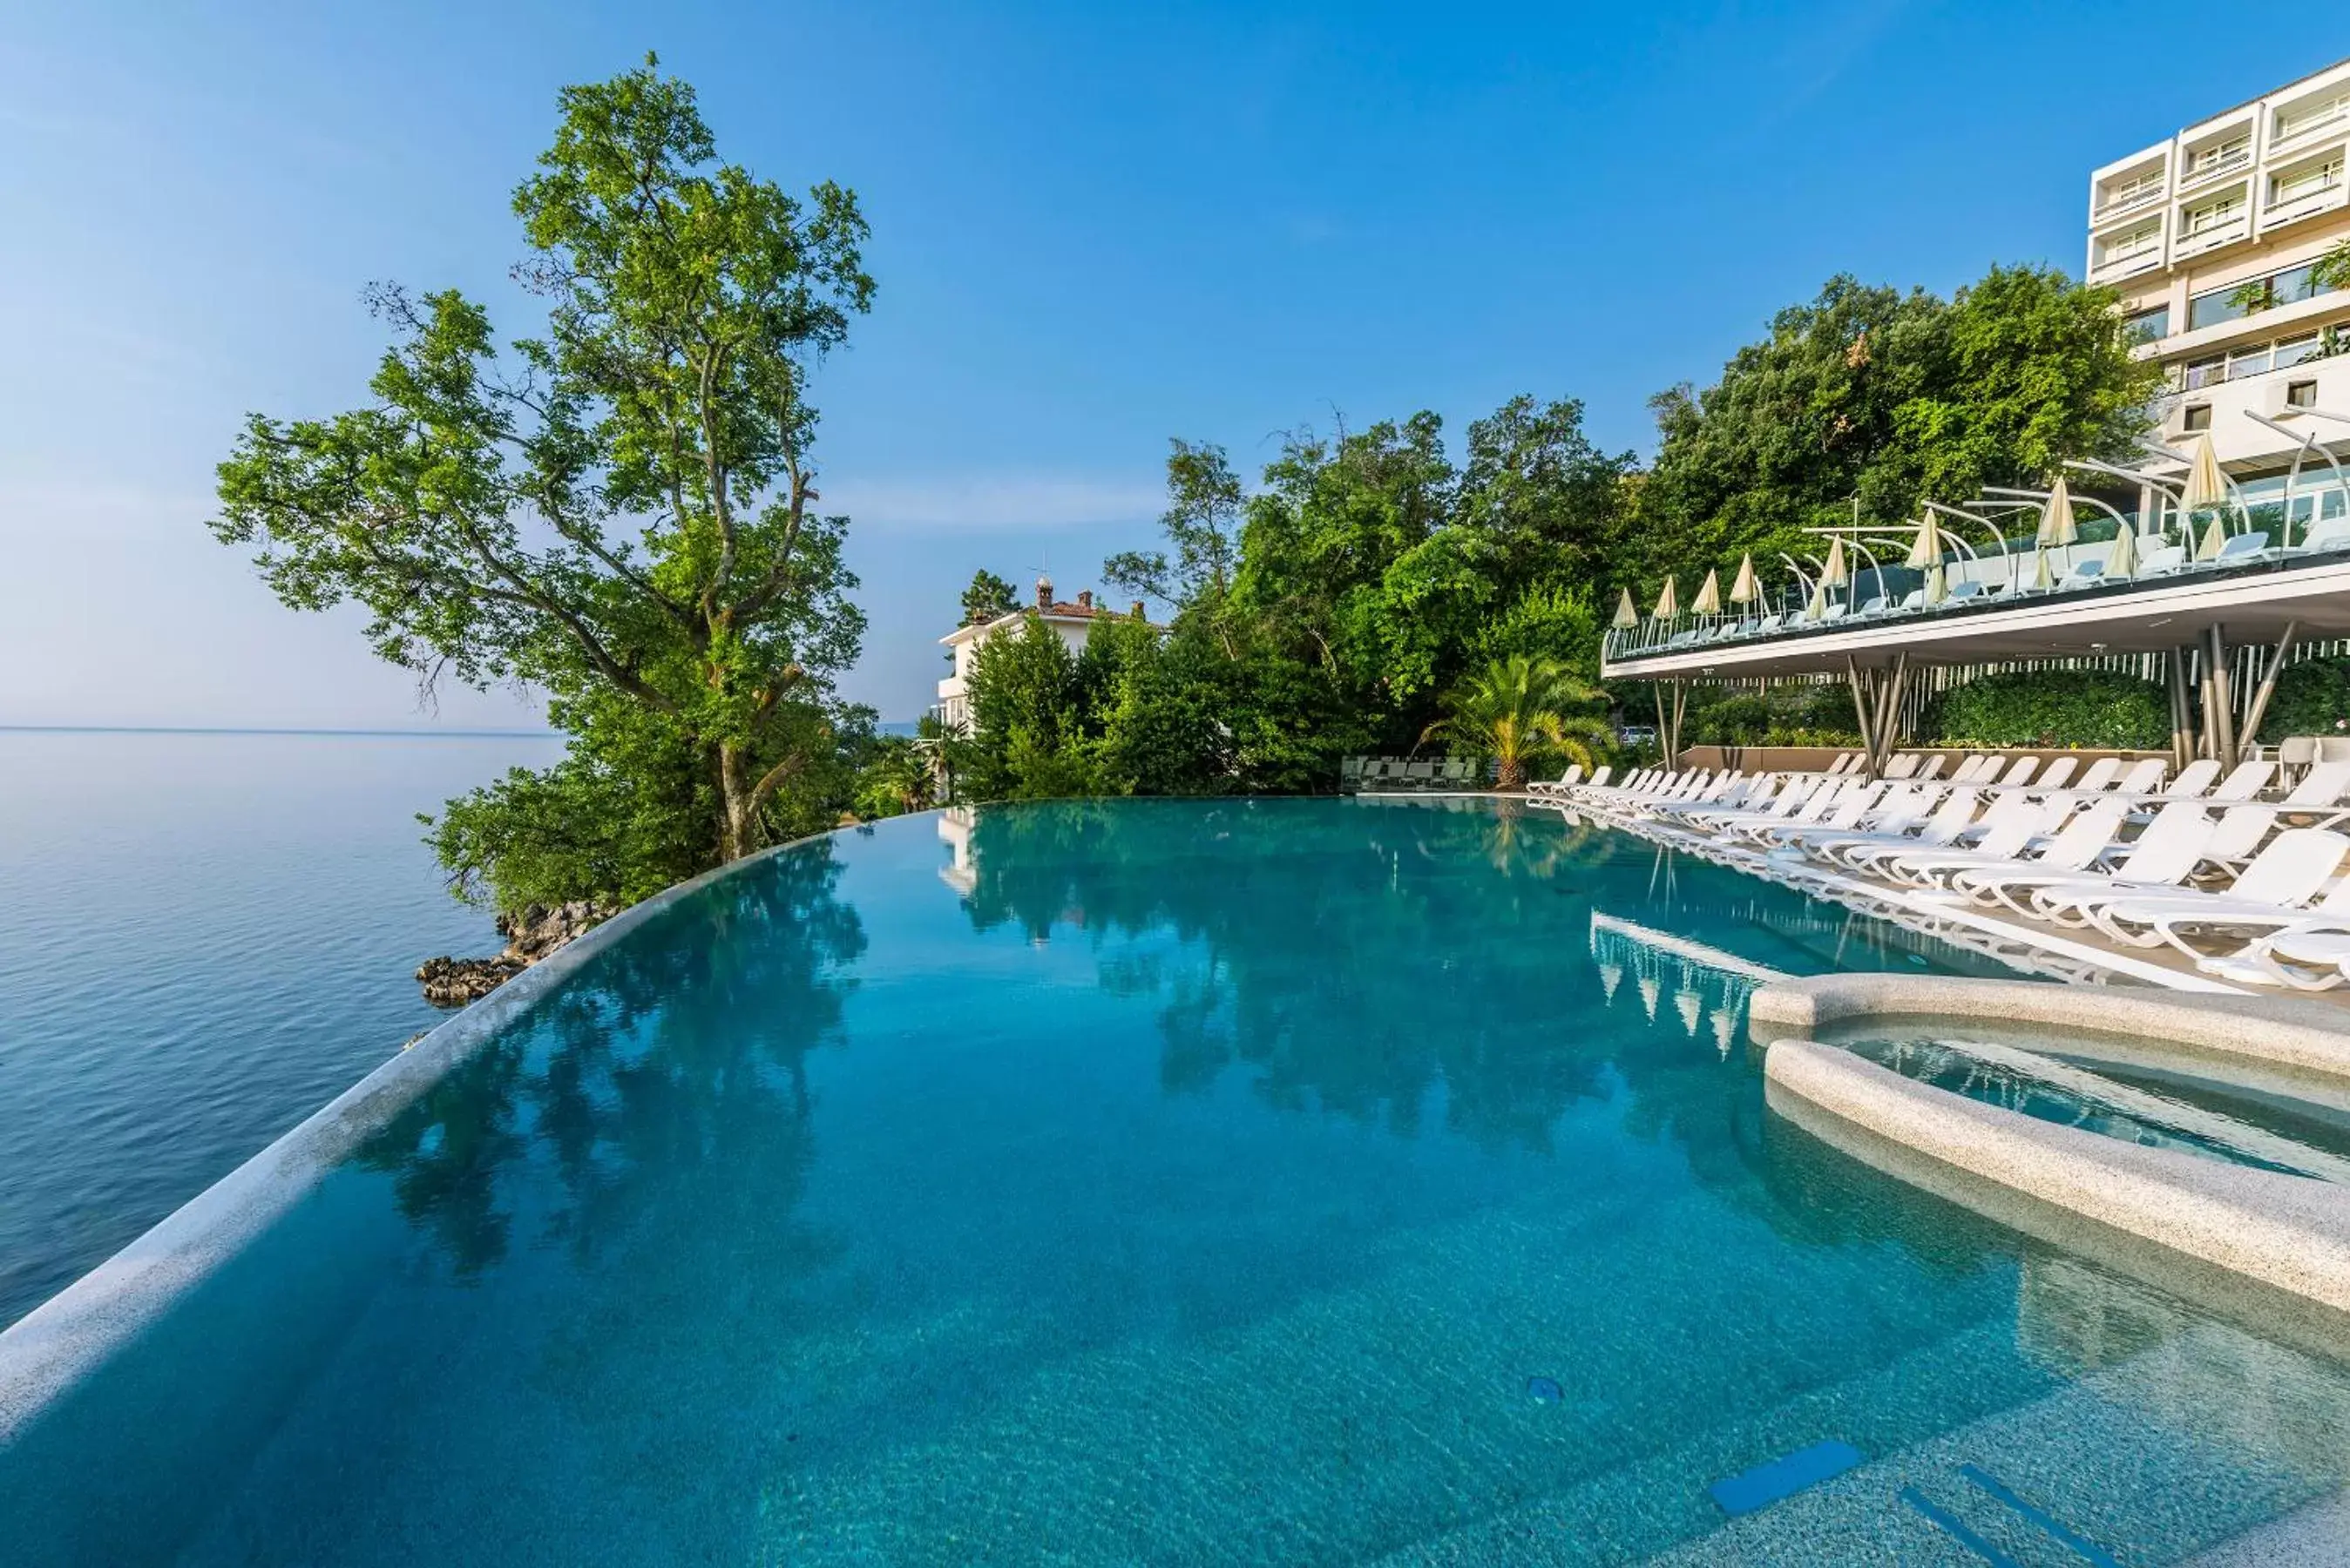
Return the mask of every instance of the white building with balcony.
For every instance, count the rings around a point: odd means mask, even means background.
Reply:
[[[2350,59],[2186,127],[2170,139],[2095,170],[2089,183],[2087,280],[2118,289],[2145,355],[2162,361],[2171,386],[2159,408],[2162,441],[2184,449],[2208,431],[2223,466],[2251,491],[2300,462],[2314,467],[2350,452],[2350,290],[2330,289],[2313,279],[2312,265],[2350,237],[2350,186],[2345,186],[2345,149],[2350,149]]]
[[[965,625],[938,640],[949,649],[953,665],[952,674],[939,682],[935,711],[951,730],[969,731],[971,721],[967,686],[979,650],[991,637],[1006,630],[1018,631],[1032,616],[1058,636],[1073,656],[1083,653],[1096,627],[1107,620],[1144,618],[1144,606],[1135,601],[1128,617],[1097,603],[1092,590],[1080,591],[1074,601],[1055,601],[1050,578],[1038,578],[1034,603],[988,620]]]

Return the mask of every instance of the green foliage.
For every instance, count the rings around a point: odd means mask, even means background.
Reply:
[[[1929,704],[1918,726],[1919,742],[1990,746],[2058,746],[2105,749],[2161,749],[2170,742],[2168,698],[2161,685],[2117,672],[2063,670],[2015,672],[1985,676],[1945,692]]]
[[[903,736],[877,736],[868,754],[856,772],[850,807],[860,819],[876,820],[929,808],[935,802],[934,772],[929,753]]]
[[[859,250],[868,232],[853,194],[827,182],[800,200],[720,159],[688,85],[659,74],[646,67],[563,92],[556,140],[513,197],[531,252],[514,275],[547,305],[544,333],[500,348],[485,310],[456,291],[375,290],[372,303],[395,331],[361,408],[317,419],[251,418],[219,472],[217,538],[255,549],[255,569],[284,604],[305,610],[359,605],[374,650],[431,681],[521,679],[544,687],[572,744],[568,761],[526,787],[512,778],[456,804],[433,837],[459,888],[504,899],[525,884],[621,897],[748,852],[816,815],[807,790],[835,776],[844,723],[832,682],[856,655],[864,625],[840,552],[847,520],[817,513],[807,374],[872,299]],[[597,830],[580,814],[615,791],[632,826]]]
[[[1689,691],[1682,730],[1683,744],[1766,745],[1858,744],[1856,716],[1848,686],[1837,683],[1781,685],[1761,691],[1722,687],[1695,686]],[[1635,722],[1646,712],[1635,701],[1627,705]]]
[[[2295,735],[2338,735],[2350,732],[2350,659],[2332,658],[2305,660],[2287,666],[2281,671],[2258,737],[2262,743],[2272,743]]]
[[[1445,716],[1430,725],[1423,739],[1442,739],[1456,748],[1496,762],[1498,787],[1511,790],[1523,784],[1529,762],[1544,757],[1562,755],[1590,769],[1614,739],[1602,721],[1574,711],[1603,701],[1605,693],[1577,680],[1557,660],[1514,655],[1493,661],[1445,694]]]
[[[962,594],[961,603],[962,625],[984,624],[1010,613],[1018,607],[1017,595],[1012,582],[983,567],[976,572]]]
[[[1091,793],[1092,770],[1084,747],[1084,722],[1089,706],[1077,660],[1054,628],[1031,613],[1017,630],[1002,630],[979,646],[967,683],[972,722],[972,742],[962,767],[962,786],[976,799],[1029,799]]]
[[[1905,294],[1835,277],[1813,303],[1780,312],[1765,340],[1741,349],[1709,389],[1674,389],[1653,400],[1662,442],[1652,472],[1638,488],[1639,538],[1614,562],[1615,580],[1649,589],[1669,570],[1690,579],[1750,551],[1766,566],[1782,549],[1799,556],[1818,547],[1804,526],[1850,520],[1856,499],[1864,518],[1897,525],[1926,499],[1963,500],[1986,484],[2032,483],[2052,475],[2064,457],[2127,458],[2147,421],[2145,410],[2158,389],[2159,368],[2134,358],[2111,291],[2079,286],[2047,268],[1997,266],[1948,304],[1920,290]]]
[[[1175,438],[1166,466],[1169,504],[1159,522],[1175,555],[1159,551],[1120,553],[1104,561],[1103,576],[1108,583],[1185,610],[1196,607],[1211,613],[1222,607],[1237,564],[1238,531],[1243,499],[1243,487],[1222,446],[1191,442]]]
[[[1553,659],[1566,665],[1578,679],[1596,682],[1599,671],[1601,623],[1586,589],[1553,583],[1532,586],[1475,632],[1471,644],[1471,659],[1486,662],[1518,656]]]
[[[1578,630],[1544,594],[1573,591],[1623,533],[1628,456],[1600,453],[1582,432],[1580,404],[1517,399],[1471,427],[1468,465],[1456,471],[1444,452],[1440,420],[1427,412],[1326,441],[1307,433],[1290,437],[1264,473],[1264,490],[1251,499],[1232,599],[1236,614],[1261,645],[1325,671],[1336,692],[1386,738],[1408,742],[1436,715],[1436,694],[1479,663],[1513,651],[1574,658],[1575,649],[1533,644],[1547,615],[1550,631],[1564,639]],[[1493,642],[1493,626],[1515,614],[1510,642]]]

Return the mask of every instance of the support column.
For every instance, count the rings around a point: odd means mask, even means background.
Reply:
[[[2173,648],[2166,657],[2168,687],[2171,719],[2171,766],[2174,776],[2184,770],[2193,759],[2196,748],[2192,712],[2189,696],[2187,670],[2191,652],[2186,648]]]
[[[1882,683],[1878,696],[1878,711],[1874,732],[1876,745],[1875,772],[1880,775],[1887,764],[1900,732],[1900,711],[1908,675],[1908,656],[1906,649],[1897,654],[1896,662],[1889,680]]]
[[[2205,720],[2214,735],[2212,755],[2226,766],[2233,766],[2237,757],[2237,743],[2224,628],[2216,623],[2207,630],[2206,640],[2214,708]]]
[[[2282,670],[2295,639],[2298,625],[2297,620],[2289,622],[2273,652],[2246,715],[2239,762],[2258,747],[2257,737]]]
[[[1867,776],[1873,779],[1877,776],[1877,750],[1874,736],[1874,671],[1863,672],[1848,654],[1846,660],[1848,682],[1854,698],[1856,725],[1864,750],[1864,764]]]

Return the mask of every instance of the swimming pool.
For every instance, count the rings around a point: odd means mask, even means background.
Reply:
[[[200,1563],[1879,1562],[2076,1561],[2066,1534],[2131,1563],[2164,1563],[2342,1487],[2350,1455],[2350,1374],[1881,1177],[1770,1114],[1734,1014],[1759,974],[1886,967],[1980,973],[1973,956],[1624,836],[1479,803],[1143,801],[1014,806],[899,820],[786,850],[684,898],[618,942],[385,1126],[317,1188],[0,1450],[0,1513],[30,1561]]]

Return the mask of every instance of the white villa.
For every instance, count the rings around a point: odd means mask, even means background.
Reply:
[[[939,681],[936,711],[943,723],[952,730],[968,730],[970,722],[967,684],[979,648],[999,631],[1021,627],[1032,615],[1056,632],[1073,655],[1083,652],[1098,620],[1124,618],[1143,619],[1144,606],[1136,600],[1127,617],[1096,602],[1092,590],[1080,591],[1074,601],[1055,601],[1050,578],[1038,578],[1034,603],[987,621],[965,625],[938,640],[951,650],[953,674]]]

